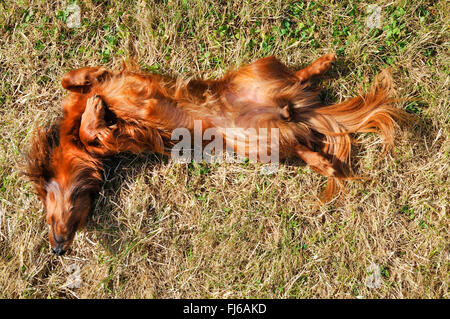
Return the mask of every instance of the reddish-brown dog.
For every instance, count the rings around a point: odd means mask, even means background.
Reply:
[[[224,132],[224,128],[279,128],[278,148],[280,159],[297,155],[316,171],[328,177],[324,198],[329,198],[334,194],[341,179],[351,178],[350,153],[352,142],[349,134],[360,132],[376,132],[380,134],[386,147],[393,146],[394,119],[403,117],[403,112],[393,107],[388,95],[391,87],[390,78],[386,71],[379,75],[370,91],[366,95],[356,97],[335,105],[323,106],[317,97],[318,92],[310,87],[308,79],[326,71],[335,60],[334,54],[328,54],[320,58],[309,66],[294,73],[273,57],[264,58],[230,73],[218,80],[193,80],[186,83],[158,75],[144,74],[126,69],[116,73],[100,67],[78,69],[63,75],[62,86],[71,92],[63,103],[64,118],[60,123],[45,131],[38,131],[34,138],[28,161],[28,173],[47,211],[47,221],[50,226],[49,237],[53,252],[60,255],[70,246],[76,231],[85,221],[93,200],[101,185],[102,157],[126,151],[136,153],[151,151],[168,154],[174,142],[170,139],[172,132],[178,128],[194,129],[194,121],[201,121],[203,130],[215,127],[228,144],[232,144]],[[241,155],[249,156],[252,150],[245,146]]]

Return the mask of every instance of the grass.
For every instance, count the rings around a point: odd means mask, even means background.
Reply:
[[[114,1],[114,5],[99,1],[81,1],[81,27],[67,28],[68,6],[75,1],[22,1],[0,2],[0,298],[448,298],[448,228],[450,143],[449,138],[449,9],[447,1],[380,1],[382,18],[380,29],[370,29],[365,25],[368,1],[148,1]],[[399,129],[396,148],[385,158],[380,158],[380,140],[371,134],[361,135],[353,160],[358,173],[371,177],[369,182],[348,182],[344,199],[315,208],[317,197],[326,180],[300,163],[287,160],[275,174],[261,176],[259,164],[176,164],[161,156],[149,154],[136,157],[124,154],[109,160],[104,186],[86,227],[77,234],[72,252],[60,258],[50,254],[43,207],[34,194],[31,184],[20,173],[32,130],[39,125],[47,125],[63,114],[60,106],[65,93],[59,82],[65,71],[87,65],[102,65],[118,69],[123,58],[135,60],[143,70],[176,76],[210,78],[222,76],[227,69],[270,55],[275,55],[290,67],[299,68],[330,51],[336,51],[339,59],[324,82],[323,100],[331,103],[350,97],[367,88],[380,69],[391,67],[399,97],[409,99],[398,106],[416,115],[417,121]],[[372,263],[380,268],[381,286],[370,289],[365,283],[372,274]],[[78,266],[81,286],[67,285],[76,272]]]

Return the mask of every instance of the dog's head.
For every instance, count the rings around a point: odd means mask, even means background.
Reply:
[[[53,253],[61,255],[68,249],[74,238],[76,231],[84,224],[89,213],[95,196],[99,191],[102,179],[101,171],[102,167],[101,163],[75,144],[69,143],[60,137],[61,131],[60,122],[47,129],[37,129],[31,141],[32,145],[27,157],[27,165],[25,173],[34,185],[36,193],[44,205],[46,212],[46,220],[49,226],[49,239]]]

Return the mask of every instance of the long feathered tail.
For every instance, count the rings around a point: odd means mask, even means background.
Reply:
[[[392,84],[392,79],[388,70],[383,70],[376,78],[374,83],[367,94],[355,97],[338,104],[311,109],[305,116],[307,125],[313,130],[321,134],[321,152],[330,159],[337,173],[335,177],[328,177],[327,186],[320,197],[322,201],[329,200],[342,186],[342,179],[354,179],[350,161],[352,142],[351,133],[374,132],[381,136],[385,152],[394,146],[395,120],[405,120],[409,117],[407,113],[393,106],[396,100],[390,97],[393,91]]]

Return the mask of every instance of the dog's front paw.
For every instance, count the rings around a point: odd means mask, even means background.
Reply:
[[[105,126],[105,119],[104,121],[105,114],[105,110],[102,99],[99,96],[95,95],[88,99],[86,105],[85,110],[81,117],[80,130],[79,134],[81,139],[84,144],[88,144],[95,140],[101,128]]]
[[[86,105],[85,112],[83,113],[83,117],[87,117],[91,120],[89,121],[101,122],[104,118],[105,114],[105,110],[102,99],[97,95],[94,95],[88,99]]]

